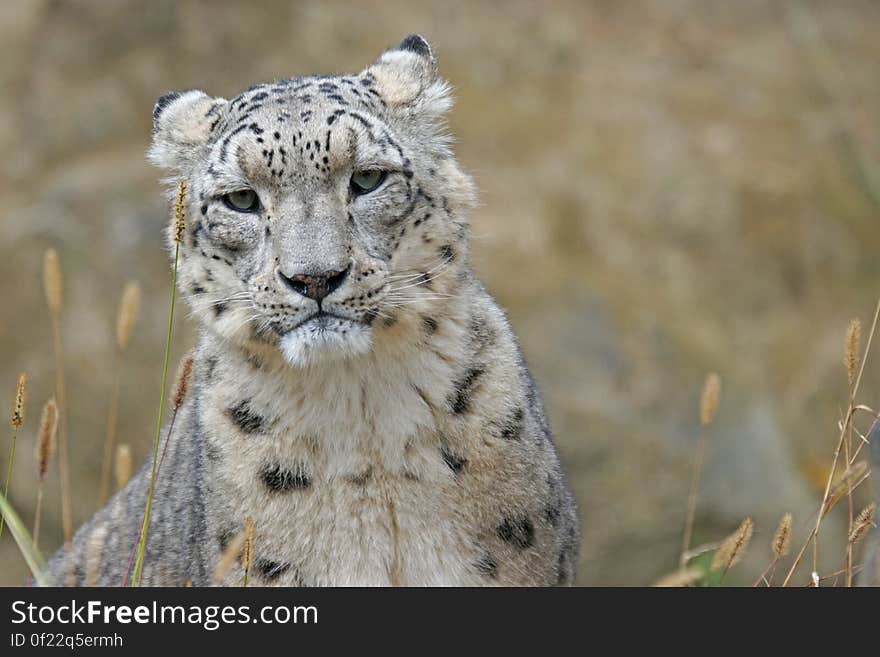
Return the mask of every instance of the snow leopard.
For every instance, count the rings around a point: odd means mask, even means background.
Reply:
[[[445,118],[452,105],[451,87],[438,73],[434,50],[422,36],[410,35],[358,74],[302,76],[253,86],[229,101],[195,90],[163,94],[155,105],[149,159],[170,174],[170,189],[186,181],[182,225],[170,221],[166,239],[177,256],[177,287],[200,326],[189,390],[172,423],[162,434],[140,583],[153,586],[239,585],[247,575],[249,586],[551,586],[573,584],[581,539],[576,505],[559,460],[540,396],[508,320],[470,267],[468,215],[476,203],[475,185],[455,159]],[[154,468],[151,460],[50,560],[48,574],[55,583],[122,585],[129,582]],[[239,554],[244,527],[251,526],[246,557]]]

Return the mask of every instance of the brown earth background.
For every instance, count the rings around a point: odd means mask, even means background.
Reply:
[[[438,2],[6,1],[0,3],[0,408],[11,408],[16,375],[30,375],[29,417],[21,434],[10,498],[29,523],[35,504],[33,444],[41,404],[53,390],[51,334],[40,281],[43,249],[57,247],[65,275],[64,321],[75,523],[94,512],[112,365],[115,310],[125,281],[139,279],[145,296],[122,383],[120,436],[142,463],[152,443],[161,370],[170,271],[160,234],[167,215],[156,171],[145,162],[153,102],[163,91],[196,87],[229,98],[254,82],[318,72],[357,71],[409,32],[424,33],[435,46],[442,74],[456,87],[457,103],[450,116],[459,158],[481,188],[481,206],[473,213],[474,267],[508,312],[546,400],[566,470],[579,500],[583,531],[580,584],[648,584],[676,565],[698,422],[698,394],[707,371],[719,371],[724,384],[698,509],[696,541],[717,540],[750,514],[757,525],[750,557],[728,580],[748,584],[769,560],[768,542],[783,511],[794,512],[796,545],[802,542],[815,513],[848,392],[842,359],[844,331],[851,316],[869,323],[880,289],[880,2]],[[61,541],[57,473],[52,473],[46,493],[44,548],[53,550]],[[0,585],[22,583],[27,569],[7,531],[0,544]],[[836,509],[822,541],[823,568],[841,567],[844,511]],[[862,400],[880,404],[880,359],[866,370]],[[182,313],[176,329],[173,359],[192,343],[192,322]],[[5,474],[8,430],[0,441],[0,464]]]

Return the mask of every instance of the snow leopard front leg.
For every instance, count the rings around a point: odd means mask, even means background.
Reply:
[[[163,460],[160,456],[141,584],[155,586],[180,586],[189,581],[196,585],[209,584],[210,570],[203,553],[204,519],[202,499],[203,471],[198,425],[194,412],[195,401],[187,401],[181,408]],[[122,586],[130,581],[143,519],[152,470],[152,458],[148,460],[126,486],[75,533],[69,554],[63,545],[48,561],[48,577],[50,584],[60,586]],[[167,435],[167,426],[162,434],[162,449]]]

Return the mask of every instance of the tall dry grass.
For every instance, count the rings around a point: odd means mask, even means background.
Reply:
[[[3,495],[8,498],[8,493],[14,462],[18,433],[24,423],[26,400],[26,382],[27,378],[25,373],[21,373],[18,379],[14,400],[13,409],[10,421],[12,429],[12,438],[10,447],[6,477],[4,486]],[[2,538],[5,523],[4,518],[0,517],[0,538]]]
[[[44,292],[51,320],[56,377],[55,390],[55,397],[58,408],[59,442],[59,474],[61,491],[62,519],[64,538],[64,547],[68,563],[68,584],[73,586],[74,580],[73,566],[70,556],[73,535],[68,436],[67,427],[67,400],[65,380],[62,329],[63,278],[59,257],[55,249],[51,248],[44,253],[43,280]]]
[[[865,348],[861,351],[861,323],[856,318],[850,322],[845,335],[843,360],[848,384],[846,415],[839,424],[839,433],[832,461],[814,524],[796,556],[792,561],[781,584],[786,587],[791,583],[808,549],[812,548],[812,566],[807,586],[819,586],[824,581],[843,582],[844,586],[852,587],[856,573],[855,548],[874,525],[875,504],[871,503],[856,514],[854,510],[853,492],[871,476],[868,461],[857,459],[868,440],[858,428],[856,418],[861,413],[869,415],[874,423],[880,416],[873,408],[857,402],[858,392],[880,317],[880,301],[877,302]],[[721,584],[728,571],[741,562],[753,534],[754,524],[750,518],[744,519],[738,529],[721,541],[690,548],[702,468],[707,447],[706,430],[714,420],[720,396],[720,380],[716,374],[709,374],[703,387],[700,404],[700,433],[695,451],[692,479],[686,506],[686,518],[678,570],[658,579],[655,586],[691,586],[701,584]],[[842,499],[847,499],[847,529],[842,567],[838,570],[824,575],[819,573],[819,546],[823,520]],[[793,517],[787,511],[782,517],[770,543],[772,556],[770,562],[752,585],[772,586],[778,566],[790,553],[793,535]],[[691,565],[694,559],[713,552],[710,568],[702,570]],[[720,573],[716,579],[711,576],[713,572]]]
[[[159,405],[153,451],[150,481],[144,514],[131,582],[132,587],[140,585],[149,529],[149,524],[156,481],[160,441],[166,393],[168,366],[170,354],[176,296],[179,253],[185,227],[187,195],[187,181],[181,178],[178,182],[174,211],[173,235],[175,246],[172,273],[168,325],[165,348]]]
[[[58,422],[58,414],[55,399],[51,397],[44,406],[37,441],[35,447],[35,458],[37,465],[37,498],[32,532],[34,546],[38,549],[44,485],[50,461],[56,449],[56,438]]]
[[[107,499],[109,494],[112,460],[115,455],[120,385],[126,352],[137,317],[139,313],[141,294],[139,284],[135,281],[130,281],[124,289],[120,302],[117,316],[114,376],[107,419],[98,500],[98,507],[103,506]]]

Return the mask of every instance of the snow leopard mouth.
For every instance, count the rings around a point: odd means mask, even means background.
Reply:
[[[334,313],[332,313],[319,309],[319,310],[297,324],[288,331],[288,334],[298,330],[307,329],[318,332],[331,331],[336,330],[342,326],[353,325],[366,325],[364,322]]]
[[[289,364],[302,366],[362,355],[369,351],[372,343],[370,327],[366,322],[319,310],[282,336],[279,345],[282,353]]]

